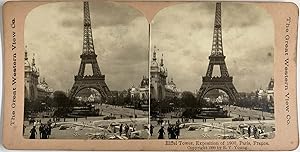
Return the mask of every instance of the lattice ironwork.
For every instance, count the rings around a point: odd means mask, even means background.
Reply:
[[[81,56],[80,54],[81,62],[78,73],[74,78],[75,82],[69,93],[69,98],[74,98],[79,91],[86,88],[93,88],[100,92],[101,96],[105,98],[106,98],[111,95],[108,87],[105,82],[105,77],[106,76],[101,73],[100,68],[97,61],[97,56],[95,52],[94,47],[92,32],[91,23],[90,13],[89,6],[89,2],[84,2],[84,27],[83,32],[84,30],[83,37],[83,50]],[[93,74],[91,75],[85,75],[85,68],[87,64],[91,64],[92,66],[92,70]]]
[[[213,40],[211,54],[209,57],[209,63],[208,68],[206,74],[206,76],[202,77],[202,82],[203,82],[199,91],[198,97],[199,99],[203,99],[207,92],[208,92],[214,89],[218,89],[222,90],[227,93],[231,101],[235,102],[238,100],[239,96],[237,91],[232,82],[233,82],[233,77],[230,76],[225,62],[226,55],[225,57],[223,53],[222,34],[221,13],[221,3],[217,1],[216,5],[215,18],[214,27]],[[217,65],[220,67],[221,76],[219,77],[213,77],[212,73],[213,75],[214,66]]]

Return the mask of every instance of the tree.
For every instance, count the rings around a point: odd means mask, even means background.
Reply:
[[[65,117],[70,110],[69,108],[73,105],[72,104],[71,102],[65,93],[66,92],[60,91],[55,91],[53,94],[53,105],[55,105],[57,109],[57,111],[55,111],[54,115],[59,117],[63,116]]]
[[[198,105],[197,99],[196,98],[193,93],[188,91],[184,91],[182,94],[181,102],[182,102],[184,107],[197,107]]]

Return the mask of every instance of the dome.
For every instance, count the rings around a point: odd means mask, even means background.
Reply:
[[[45,92],[48,92],[48,87],[42,84],[38,84],[37,87],[37,89]]]
[[[159,72],[159,65],[158,64],[155,60],[151,62],[151,71],[154,72]]]
[[[148,87],[149,83],[149,79],[144,76],[141,82],[141,87],[143,88]]]
[[[264,92],[264,90],[260,89],[258,92],[259,95],[262,95]]]
[[[39,89],[45,90],[43,89],[45,89],[43,85],[42,84],[38,84],[37,87]]]
[[[43,86],[48,86],[47,81],[46,83],[45,78],[43,78],[43,81],[39,84],[45,85]]]
[[[131,93],[135,93],[138,92],[138,89],[133,86],[130,90]]]
[[[46,92],[53,92],[53,89],[49,87],[49,86],[45,80],[45,78],[43,78],[43,81],[37,85],[37,87],[38,89],[43,91]]]
[[[169,85],[176,86],[176,85],[173,80],[173,78],[171,78],[171,82],[170,80]]]

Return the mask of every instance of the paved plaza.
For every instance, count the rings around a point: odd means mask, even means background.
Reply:
[[[48,139],[124,139],[133,138],[144,139],[148,138],[148,133],[146,129],[148,122],[148,115],[147,111],[136,110],[117,106],[107,105],[103,104],[100,108],[103,116],[82,118],[78,118],[77,121],[74,121],[74,118],[66,118],[64,122],[62,117],[59,122],[53,122],[51,126],[52,126],[51,134]],[[30,122],[26,121],[24,123],[25,127],[24,134],[24,138],[29,138],[31,127],[32,129],[33,125],[28,123]],[[130,128],[130,136],[123,135],[126,132],[123,132],[120,137],[119,128],[122,123],[124,127],[127,124]],[[45,125],[50,118],[36,118],[36,120],[40,120]],[[104,116],[105,117],[110,115],[115,116],[117,119],[109,120],[104,120]],[[36,125],[36,129],[39,133],[38,129],[40,125],[38,122]],[[136,114],[137,118],[134,117],[134,114]],[[39,138],[38,134],[35,138]]]
[[[244,108],[230,106],[232,107],[224,107],[231,111],[230,118],[225,118],[207,119],[205,123],[202,119],[190,119],[188,122],[180,124],[180,132],[179,139],[243,139],[254,138],[253,129],[255,125],[258,133],[256,138],[273,138],[275,135],[275,122],[273,113],[262,112],[257,110],[252,110]],[[153,132],[151,139],[158,139],[158,132],[161,127],[162,126],[164,127],[164,133],[165,131],[164,139],[168,139],[168,133],[167,129],[169,124],[174,125],[178,121],[182,121],[181,118],[171,118],[169,113],[164,120],[163,125],[157,123],[157,121],[151,121],[151,123],[154,127]],[[232,119],[239,117],[244,118],[245,121],[232,121]],[[251,126],[251,132],[249,138],[248,129],[249,126]],[[263,113],[265,120],[261,119]]]

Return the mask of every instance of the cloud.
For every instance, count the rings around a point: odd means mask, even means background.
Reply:
[[[215,7],[215,3],[189,2],[191,3],[180,4],[169,7],[162,10],[155,16],[153,23],[152,44],[157,46],[162,50],[158,53],[163,53],[170,77],[174,77],[174,81],[180,89],[192,91],[199,89],[202,83],[202,78],[206,73],[209,61],[208,57],[211,53]],[[265,88],[273,74],[274,31],[273,22],[271,16],[267,12],[251,3],[238,3],[226,2],[222,4],[223,51],[226,57],[225,61],[230,75],[233,75],[234,83],[238,91],[252,91],[261,87]]]
[[[98,56],[97,59],[102,73],[106,75],[106,82],[111,90],[121,90],[129,88],[133,85],[138,86],[143,76],[147,74],[148,48],[148,25],[147,21],[140,12],[128,6],[109,2],[90,2],[90,8],[93,34],[95,51]],[[40,69],[41,77],[45,77],[49,85],[55,89],[65,91],[71,88],[74,82],[74,76],[78,73],[80,62],[80,54],[82,53],[83,25],[83,6],[82,2],[61,2],[57,3],[52,3],[40,6],[31,11],[26,20],[25,27],[25,42],[28,46],[28,51],[31,58],[35,52],[37,65]]]
[[[91,13],[92,19],[92,24],[93,28],[96,28],[100,26],[126,26],[131,22],[135,20],[136,18],[143,17],[141,13],[135,9],[130,7],[126,5],[121,4],[112,2],[96,1],[92,2],[88,2],[90,3],[90,10],[94,10],[89,12]],[[83,8],[82,3],[65,3],[59,6],[59,10],[60,14],[63,14],[68,16],[69,17],[60,22],[66,28],[82,26],[82,21],[80,17],[81,16],[83,16]]]
[[[173,77],[175,82],[180,89],[193,91],[200,88],[203,74],[205,75],[209,62],[208,57],[211,51],[215,8],[215,3],[209,2],[188,2],[184,4],[175,5],[162,9],[155,17],[152,26],[152,43],[160,48],[159,55],[164,54],[165,63],[169,73],[169,78]],[[143,75],[147,75],[148,66],[148,24],[146,18],[138,11],[126,5],[110,2],[90,2],[90,6],[94,43],[97,59],[102,72],[106,75],[106,82],[111,90],[122,90],[139,84]],[[35,52],[37,64],[41,72],[41,77],[45,77],[50,86],[58,90],[65,90],[70,89],[74,82],[74,77],[78,72],[80,61],[79,57],[82,52],[83,8],[82,2],[58,2],[40,6],[31,11],[26,20],[25,27],[25,43],[31,58]],[[238,91],[251,91],[267,85],[269,80],[273,75],[274,31],[272,18],[263,9],[258,7],[253,3],[241,3],[223,2],[222,7],[222,18],[223,44],[226,64],[229,72],[234,78],[234,83]]]

